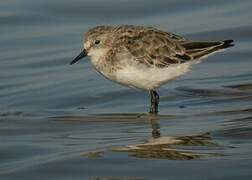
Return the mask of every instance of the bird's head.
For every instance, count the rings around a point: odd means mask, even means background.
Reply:
[[[79,55],[70,62],[71,65],[75,63],[81,59],[87,56],[91,56],[91,57],[96,54],[99,50],[103,50],[107,48],[110,44],[111,38],[110,33],[113,28],[110,26],[98,26],[89,30],[85,35],[83,45],[83,49]]]

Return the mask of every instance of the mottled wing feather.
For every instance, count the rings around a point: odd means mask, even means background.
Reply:
[[[140,63],[143,63],[149,66],[153,66],[164,67],[168,66],[172,64],[178,64],[182,63],[191,59],[191,57],[184,52],[186,52],[184,47],[180,45],[182,43],[186,41],[183,37],[174,34],[161,31],[154,28],[149,28],[138,26],[121,26],[115,30],[118,35],[115,39],[116,47],[126,50],[132,55],[134,60]]]

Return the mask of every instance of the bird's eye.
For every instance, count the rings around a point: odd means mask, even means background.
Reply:
[[[100,43],[100,40],[95,40],[95,43],[96,45]]]

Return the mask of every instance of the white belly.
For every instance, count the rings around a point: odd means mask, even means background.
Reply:
[[[140,89],[149,90],[154,89],[166,83],[171,80],[176,78],[184,74],[189,71],[192,64],[191,62],[187,62],[189,63],[185,63],[177,65],[171,65],[166,68],[162,68],[154,67],[151,68],[143,66],[131,66],[129,65],[126,67],[117,71],[116,74],[115,79],[111,79],[120,83],[131,87],[135,87]]]

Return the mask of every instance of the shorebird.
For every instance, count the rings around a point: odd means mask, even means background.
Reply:
[[[202,59],[214,53],[229,47],[233,46],[233,40],[213,41],[194,41],[173,33],[164,31],[151,27],[128,25],[123,25],[121,26],[98,26],[88,30],[85,36],[83,44],[84,47],[80,54],[70,63],[72,65],[81,59],[86,56],[90,56],[91,62],[96,70],[108,79],[124,85],[149,91],[151,99],[150,113],[156,114],[158,112],[159,96],[156,90],[159,87],[174,79],[175,79],[189,71],[191,66]]]

